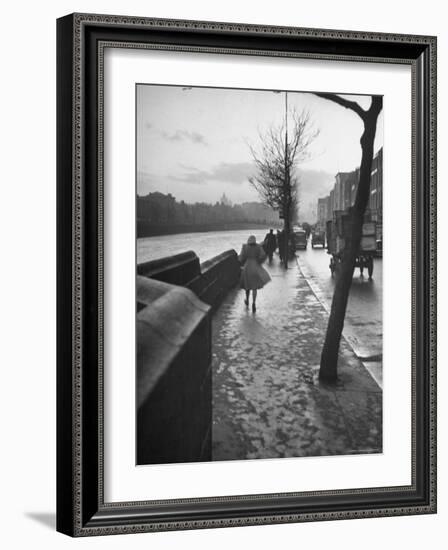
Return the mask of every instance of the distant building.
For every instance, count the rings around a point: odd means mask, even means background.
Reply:
[[[332,220],[334,211],[345,210],[354,204],[359,182],[359,167],[351,172],[340,172],[336,174],[333,188],[328,196],[318,199],[317,208],[317,222],[319,226],[325,227],[327,221]],[[370,195],[368,205],[368,209],[372,220],[377,222],[377,229],[381,238],[382,234],[383,194],[383,149],[381,148],[374,157],[372,161],[370,191]]]
[[[324,230],[327,220],[331,218],[331,214],[330,195],[326,197],[318,199],[317,212],[317,223],[320,228]]]
[[[352,178],[350,190],[351,192],[351,205],[353,205],[355,200],[358,187],[359,179],[359,168],[356,168],[356,170],[352,172],[353,176]]]
[[[220,203],[223,205],[228,206],[232,206],[232,202],[228,198],[224,192],[220,200]]]
[[[383,199],[383,151],[381,148],[374,158],[372,164],[370,189],[369,208],[371,212],[372,220],[377,221],[382,227]]]
[[[351,182],[353,178],[353,172],[340,172],[336,174],[334,187],[335,191],[335,206],[334,210],[344,210],[351,205]]]

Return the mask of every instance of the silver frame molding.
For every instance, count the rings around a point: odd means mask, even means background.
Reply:
[[[436,513],[436,52],[436,37],[193,21],[85,14],[73,14],[58,20],[58,167],[58,481],[57,530],[72,536],[83,536],[250,525]],[[104,51],[106,47],[138,49],[142,48],[211,53],[407,64],[412,67],[412,359],[412,482],[411,486],[298,493],[267,494],[155,501],[133,502],[108,503],[104,501],[103,478],[103,119]]]

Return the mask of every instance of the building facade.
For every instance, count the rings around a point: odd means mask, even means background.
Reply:
[[[354,205],[359,182],[359,167],[351,172],[339,172],[335,177],[335,183],[329,195],[318,199],[317,210],[317,227],[324,229],[327,221],[332,220],[335,211],[345,210]],[[373,158],[372,163],[370,189],[370,193],[368,205],[369,214],[372,220],[377,222],[377,231],[381,239],[382,236],[383,204],[383,149],[381,148]]]

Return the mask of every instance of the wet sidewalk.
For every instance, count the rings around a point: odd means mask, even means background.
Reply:
[[[321,384],[317,378],[319,363],[327,322],[327,313],[312,291],[294,259],[290,264],[290,269],[284,271],[275,255],[272,266],[265,265],[273,280],[258,293],[256,314],[244,306],[244,292],[238,289],[231,292],[213,318],[213,460],[293,457],[382,452],[382,391],[361,363],[345,340],[341,342],[338,383],[333,386]]]

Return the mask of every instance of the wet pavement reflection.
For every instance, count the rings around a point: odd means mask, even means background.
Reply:
[[[360,270],[356,268],[354,274],[348,302],[344,328],[344,334],[357,355],[363,360],[366,367],[382,387],[383,317],[383,267],[381,258],[375,258],[373,275],[372,280],[368,278],[367,270],[364,270],[364,276],[360,276]],[[331,278],[329,267],[330,258],[325,249],[317,248],[313,249],[309,246],[307,250],[298,252],[297,257],[300,268],[313,290],[328,312],[330,311],[337,274]]]
[[[275,255],[272,265],[265,264],[273,280],[258,293],[256,314],[244,305],[244,292],[238,289],[230,293],[215,315],[213,322],[213,460],[310,456],[382,452],[382,392],[345,341],[341,344],[338,384],[328,387],[317,381],[318,368],[328,315],[294,260],[285,271]]]

